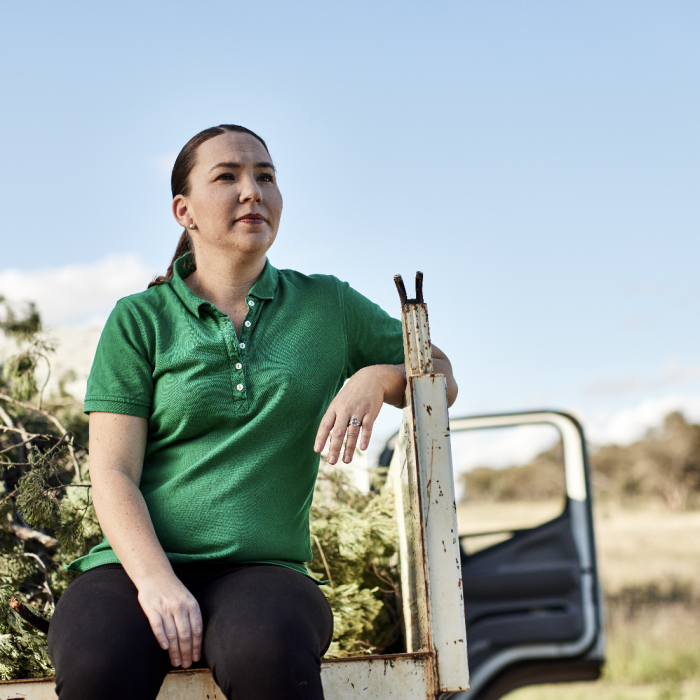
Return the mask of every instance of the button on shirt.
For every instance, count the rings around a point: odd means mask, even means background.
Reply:
[[[161,545],[172,563],[214,560],[278,564],[306,573],[304,563],[311,560],[309,513],[320,458],[312,449],[322,415],[347,378],[369,364],[403,364],[402,324],[338,278],[276,269],[269,262],[246,298],[248,310],[238,338],[230,318],[192,292],[183,280],[195,269],[189,253],[176,261],[172,280],[118,301],[103,331],[88,382],[84,410],[127,414],[148,419],[148,435],[140,487]],[[79,572],[119,560],[106,540],[68,567]]]

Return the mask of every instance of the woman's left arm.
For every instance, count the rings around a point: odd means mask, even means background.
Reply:
[[[317,453],[322,451],[330,434],[331,438],[328,461],[331,465],[337,462],[347,432],[347,438],[342,461],[351,462],[361,429],[360,450],[366,450],[369,444],[373,426],[383,402],[400,408],[404,405],[406,381],[405,369],[403,365],[372,365],[357,371],[346,383],[330,405],[322,420],[316,437],[314,449]],[[454,378],[450,361],[442,351],[432,344],[434,372],[446,376],[448,406],[452,405],[456,399],[458,391],[457,383]],[[360,423],[356,426],[350,425],[350,421],[355,418]]]

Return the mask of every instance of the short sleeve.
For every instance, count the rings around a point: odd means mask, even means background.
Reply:
[[[153,394],[153,369],[149,360],[150,355],[145,334],[127,301],[120,300],[110,315],[102,332],[88,380],[83,412],[101,411],[131,415],[146,418],[150,418]]]
[[[404,360],[402,326],[400,321],[390,316],[387,312],[345,283],[341,283],[344,309],[347,346],[347,368],[349,376],[366,366],[381,364],[403,364]]]

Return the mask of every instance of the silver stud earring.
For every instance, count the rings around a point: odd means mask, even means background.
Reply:
[[[195,227],[195,225],[193,224],[191,224],[190,223],[189,228],[193,230]]]

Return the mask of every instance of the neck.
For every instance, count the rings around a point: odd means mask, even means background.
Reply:
[[[265,255],[244,259],[230,259],[214,250],[214,254],[207,251],[196,251],[196,270],[186,278],[185,282],[196,295],[213,304],[226,314],[244,301],[249,291],[262,274],[265,266],[266,259]]]

